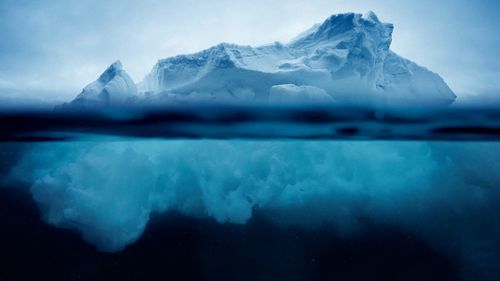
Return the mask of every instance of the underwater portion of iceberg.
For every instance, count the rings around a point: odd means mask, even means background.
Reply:
[[[339,235],[351,237],[370,230],[370,225],[392,225],[424,240],[436,250],[457,258],[469,268],[482,273],[484,266],[496,264],[484,262],[484,255],[491,256],[491,261],[498,261],[500,197],[499,156],[499,143],[362,142],[201,140],[197,141],[124,141],[117,142],[67,142],[34,144],[11,172],[10,179],[26,182],[46,221],[52,225],[79,231],[85,240],[97,246],[102,251],[117,252],[140,238],[152,214],[172,212],[198,218],[210,218],[220,223],[245,224],[257,213],[277,225],[287,227],[291,226],[315,230],[325,227],[333,228]]]

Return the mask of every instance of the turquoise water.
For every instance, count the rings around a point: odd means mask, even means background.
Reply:
[[[35,111],[13,110],[0,113],[0,222],[4,223],[0,237],[0,280],[23,279],[39,276],[52,280],[99,279],[147,280],[158,277],[193,280],[494,280],[500,275],[500,116],[495,109],[464,108],[376,109],[357,107],[262,107],[199,106],[182,108],[108,108],[91,111]],[[33,274],[24,273],[27,266]]]
[[[500,143],[492,142],[355,141],[227,140],[153,140],[122,139],[111,141],[92,141],[3,144],[3,185],[8,189],[20,188],[29,192],[29,198],[35,202],[43,222],[57,228],[71,230],[99,251],[122,255],[136,243],[140,244],[154,217],[180,215],[187,220],[212,221],[215,229],[225,232],[229,225],[251,228],[257,218],[281,230],[296,229],[321,236],[325,228],[332,232],[327,237],[368,240],[374,230],[396,229],[419,241],[435,253],[453,261],[459,276],[489,280],[497,274],[500,257]],[[414,263],[418,267],[423,262],[416,257]],[[300,257],[304,253],[293,252],[293,256]],[[258,237],[266,241],[265,232]],[[394,243],[399,243],[400,237],[395,237]]]

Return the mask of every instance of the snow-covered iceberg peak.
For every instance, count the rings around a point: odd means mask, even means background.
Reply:
[[[342,48],[356,47],[363,44],[371,49],[379,50],[388,50],[392,40],[392,34],[394,27],[392,24],[380,22],[378,18],[372,11],[365,15],[350,13],[333,15],[326,20],[320,25],[316,25],[312,28],[290,42],[289,46],[297,48],[307,48],[323,44],[336,46]],[[342,46],[337,46],[340,42]]]
[[[335,15],[331,16],[320,25],[315,26],[290,42],[288,46],[294,49],[304,50],[307,54],[305,58],[306,65],[314,69],[326,69],[330,72],[332,80],[340,80],[348,78],[353,78],[361,81],[350,81],[353,85],[362,82],[365,88],[361,91],[367,91],[381,87],[379,81],[384,80],[383,66],[391,45],[394,26],[389,23],[382,23],[372,11],[365,15],[350,13]],[[343,91],[351,89],[348,85]]]
[[[96,81],[86,86],[82,91],[71,103],[71,105],[91,106],[96,105],[115,105],[122,104],[132,97],[137,95],[136,85],[132,79],[124,69],[120,61],[116,61],[107,68]]]

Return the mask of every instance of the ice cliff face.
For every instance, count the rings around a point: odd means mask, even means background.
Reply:
[[[271,103],[287,101],[286,96],[290,94],[290,99],[299,102],[315,101],[328,102],[362,102],[381,101],[386,103],[409,102],[449,104],[454,101],[455,95],[440,76],[414,63],[399,56],[390,50],[392,39],[393,24],[381,23],[376,15],[371,12],[366,15],[350,13],[331,16],[324,23],[315,26],[287,44],[276,43],[258,47],[243,46],[224,43],[195,54],[178,56],[160,60],[138,86],[144,100],[168,102],[201,101],[236,102],[245,102],[249,101]],[[100,96],[91,84],[77,99],[86,100],[88,95],[93,100]],[[116,96],[120,97],[134,95],[135,89],[128,93]],[[102,88],[98,82],[98,89]]]
[[[120,61],[116,61],[104,71],[98,79],[85,87],[82,91],[71,103],[73,105],[89,106],[98,105],[111,105],[122,104],[137,94],[137,89],[135,84],[131,78],[123,68]]]

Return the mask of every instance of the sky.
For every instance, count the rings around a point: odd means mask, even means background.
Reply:
[[[248,1],[230,0],[180,1],[84,0],[76,1],[50,0],[0,0],[0,98],[41,100],[57,102],[70,100],[78,94],[84,86],[96,79],[108,65],[119,59],[136,83],[141,81],[158,59],[180,54],[196,52],[222,42],[227,42],[255,46],[279,41],[286,42],[304,30],[336,13],[374,11],[382,21],[393,23],[395,27],[392,49],[399,54],[440,74],[460,98],[475,95],[500,95],[500,19],[498,15],[500,0],[420,0],[357,0],[258,0]]]

